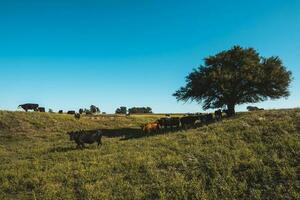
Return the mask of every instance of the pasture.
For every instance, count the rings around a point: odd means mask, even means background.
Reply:
[[[152,134],[145,134],[140,131],[140,125],[160,118],[163,115],[133,115],[129,116],[115,115],[84,117],[77,121],[72,115],[48,113],[32,113],[0,111],[0,199],[147,199],[300,199],[300,110],[295,108],[290,110],[275,110],[246,113],[238,113],[235,117],[226,119],[222,121],[191,130]],[[88,145],[84,150],[76,149],[74,142],[69,141],[67,132],[81,129],[104,129],[103,145],[98,148],[96,144]]]

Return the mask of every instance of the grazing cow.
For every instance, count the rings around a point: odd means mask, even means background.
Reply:
[[[222,111],[223,110],[220,109],[216,110],[214,114],[215,114],[215,117],[216,121],[220,121],[222,118]]]
[[[212,114],[211,113],[209,114],[205,114],[201,116],[201,122],[205,124],[207,124],[212,123],[214,119]]]
[[[92,115],[92,112],[88,110],[84,112],[87,114],[85,115]]]
[[[189,128],[194,127],[196,122],[196,121],[201,119],[201,115],[197,116],[185,116],[181,118],[180,119],[181,124],[182,128],[186,129]]]
[[[259,108],[255,106],[248,106],[247,109],[249,111],[254,111],[265,110],[263,108]]]
[[[43,107],[38,107],[38,111],[41,112],[45,112],[45,108]]]
[[[228,109],[221,110],[223,111],[221,112],[225,113],[227,117],[230,117],[230,113]]]
[[[159,132],[160,128],[159,123],[157,122],[150,122],[152,123],[148,123],[142,126],[141,127],[143,131],[144,132],[146,133]]]
[[[81,117],[80,113],[77,113],[74,115],[75,119],[79,120]]]
[[[39,106],[39,104],[38,104],[26,103],[28,104],[23,104],[18,106],[18,108],[22,108],[23,109],[27,112],[28,110],[32,110],[37,111],[37,110]]]
[[[59,112],[59,114],[63,114],[63,110],[59,110],[58,114]]]
[[[162,118],[158,120],[159,126],[165,129],[165,130],[169,128],[172,129],[174,128],[174,127],[178,129],[180,126],[180,118],[178,117],[170,117],[166,118]]]
[[[77,113],[74,111],[68,111],[67,114],[70,114],[75,115]]]
[[[70,140],[73,141],[77,144],[77,147],[81,147],[83,148],[85,143],[88,144],[92,144],[96,142],[97,142],[98,146],[101,144],[102,146],[102,141],[101,141],[103,133],[99,130],[88,131],[80,130],[81,131],[73,132],[69,132]]]

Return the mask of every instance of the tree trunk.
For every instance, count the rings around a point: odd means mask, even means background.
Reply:
[[[235,115],[235,104],[229,104],[227,105],[228,111],[228,116],[230,117]]]

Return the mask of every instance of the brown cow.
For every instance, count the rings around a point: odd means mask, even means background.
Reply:
[[[141,127],[144,132],[147,133],[159,132],[160,127],[158,122],[151,122],[149,123],[148,123],[142,126]]]

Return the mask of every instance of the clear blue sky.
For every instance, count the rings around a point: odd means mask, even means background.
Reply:
[[[94,104],[99,106],[103,111],[112,112],[119,106],[151,106],[155,112],[194,112],[201,111],[201,107],[195,103],[188,104],[178,103],[171,94],[185,83],[185,76],[194,68],[203,63],[203,58],[237,44],[247,47],[254,47],[264,56],[276,55],[282,58],[283,62],[293,73],[294,80],[291,86],[291,97],[275,101],[268,101],[258,105],[267,108],[300,107],[300,0],[231,0],[199,1],[129,0],[87,0],[77,1],[53,0],[36,1],[10,0],[0,2],[0,109],[15,110],[18,104],[26,102],[36,102],[47,108],[57,109],[76,109]],[[246,106],[241,106],[238,110],[243,110]]]

